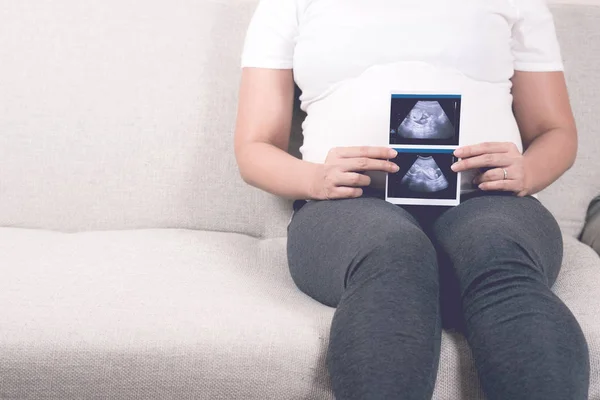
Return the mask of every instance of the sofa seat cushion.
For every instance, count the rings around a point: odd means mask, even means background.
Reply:
[[[589,400],[600,400],[600,272],[600,257],[592,248],[571,237],[564,237],[565,243],[565,250],[562,270],[554,287],[555,292],[571,310],[579,322],[586,337],[590,351],[590,362],[591,366]]]
[[[324,363],[330,323],[334,310],[311,299],[296,288],[287,271],[284,238],[263,240],[239,234],[185,230],[147,230],[101,231],[71,234],[12,228],[0,228],[0,394],[0,398],[39,399],[125,398],[130,399],[333,399]],[[565,267],[555,288],[580,320],[593,352],[593,399],[600,398],[600,321],[595,317],[600,311],[600,261],[591,249],[571,239],[566,239]],[[461,335],[444,333],[440,367],[434,399],[482,399],[468,348]]]
[[[286,267],[285,239],[261,240],[238,234],[184,230],[157,230],[105,231],[71,234],[0,227],[0,394],[0,398],[37,399],[81,399],[86,398],[139,399],[246,399],[327,398],[328,386],[321,359],[333,310],[307,298],[295,288]]]

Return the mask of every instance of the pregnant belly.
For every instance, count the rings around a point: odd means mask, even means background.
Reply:
[[[306,108],[307,116],[303,124],[304,143],[300,149],[303,159],[311,162],[322,163],[331,148],[343,146],[389,146],[391,99],[391,93],[417,93],[430,94],[452,92],[461,95],[460,146],[490,141],[515,143],[521,150],[521,137],[512,110],[512,97],[510,93],[510,82],[494,83],[475,81],[453,70],[443,69],[423,63],[398,63],[370,68],[358,77],[341,82],[333,87]],[[413,109],[409,116],[398,126],[393,126],[400,134],[416,138],[431,138],[432,131],[444,136],[447,119],[437,103],[424,101]],[[385,172],[367,172],[372,179],[372,186],[379,188],[385,187]],[[470,190],[475,171],[462,174],[461,190]]]

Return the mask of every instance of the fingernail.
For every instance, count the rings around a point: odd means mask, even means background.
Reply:
[[[462,149],[456,149],[453,154],[458,157],[462,154]]]
[[[458,162],[453,164],[452,163],[451,169],[454,171],[456,171],[457,167],[458,169],[459,164]]]
[[[390,155],[390,157],[394,158],[397,156],[398,152],[395,150],[391,149],[389,153]]]
[[[393,167],[395,172],[398,172],[400,169],[401,168],[397,165],[396,165]]]

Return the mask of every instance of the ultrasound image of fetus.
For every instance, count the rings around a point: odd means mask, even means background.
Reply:
[[[413,139],[448,139],[454,137],[454,127],[440,105],[438,101],[418,101],[406,117],[398,127],[398,134],[404,138]]]
[[[415,192],[424,192],[428,193],[437,192],[446,189],[449,185],[448,181],[435,161],[431,156],[427,157],[418,156],[416,160],[402,179],[400,184]]]

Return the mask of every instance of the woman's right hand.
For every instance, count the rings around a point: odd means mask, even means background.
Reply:
[[[363,191],[361,187],[370,185],[372,178],[360,172],[367,171],[381,171],[391,173],[398,172],[399,168],[396,164],[388,160],[396,157],[397,152],[387,147],[361,146],[357,147],[337,147],[330,150],[323,164],[317,164],[317,168],[313,178],[311,198],[317,200],[326,200],[361,197]]]

